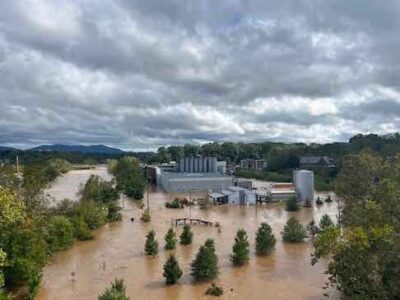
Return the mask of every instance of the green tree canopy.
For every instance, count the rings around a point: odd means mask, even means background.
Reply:
[[[164,271],[163,276],[165,277],[166,283],[167,285],[171,285],[176,283],[182,276],[182,272],[176,259],[174,255],[171,254],[167,260],[163,267]]]
[[[183,245],[188,245],[192,243],[193,237],[193,232],[192,234],[190,225],[185,224],[183,228],[183,230],[180,236],[180,243]]]
[[[150,230],[146,236],[145,250],[145,254],[147,255],[156,255],[158,252],[158,243],[155,238],[155,232],[156,231],[152,230],[151,231]]]
[[[203,280],[207,280],[216,278],[218,274],[218,258],[215,252],[215,248],[214,241],[209,238],[205,243],[205,244],[200,247],[195,259],[191,262],[191,275],[198,281]]]
[[[239,229],[235,238],[235,241],[232,249],[233,253],[231,256],[231,260],[233,264],[238,266],[244,264],[248,261],[249,257],[249,244],[247,234],[245,230],[243,229]]]
[[[169,229],[166,235],[165,236],[165,249],[170,250],[175,249],[176,247],[177,240],[176,238],[176,234],[173,228],[169,228]]]
[[[306,230],[303,225],[299,223],[297,219],[293,217],[291,217],[287,222],[282,233],[282,237],[284,242],[292,243],[296,243],[303,242],[303,240],[307,237],[307,233]]]
[[[114,279],[116,280],[112,283],[110,288],[107,288],[105,292],[98,297],[98,300],[129,300],[129,298],[126,294],[126,288],[123,280],[121,279]]]
[[[256,254],[259,255],[266,255],[270,253],[273,249],[274,248],[276,243],[276,239],[273,233],[272,234],[272,229],[270,225],[266,223],[262,223],[258,229],[258,230],[256,234]]]

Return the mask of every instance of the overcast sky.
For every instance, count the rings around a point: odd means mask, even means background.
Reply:
[[[27,147],[45,143],[90,144],[101,143],[126,149],[152,149],[161,145],[182,144],[187,142],[228,141],[258,142],[268,140],[314,142],[344,141],[354,134],[371,132],[384,133],[399,131],[400,121],[400,1],[396,0],[295,0],[291,1],[265,0],[100,0],[1,0],[0,17],[0,145]]]

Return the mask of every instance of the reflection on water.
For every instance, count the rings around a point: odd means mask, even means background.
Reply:
[[[84,242],[77,242],[73,248],[55,255],[44,271],[42,287],[38,295],[38,299],[95,299],[116,277],[124,279],[131,299],[213,299],[203,294],[210,283],[193,283],[190,274],[190,263],[194,257],[199,246],[208,238],[214,238],[219,258],[220,274],[216,281],[224,287],[225,293],[221,299],[325,299],[322,288],[326,275],[324,275],[325,265],[321,262],[315,266],[310,266],[310,255],[313,247],[310,242],[294,245],[281,243],[280,233],[288,217],[295,216],[305,225],[313,218],[318,221],[322,214],[327,213],[335,219],[336,213],[335,203],[325,204],[320,208],[303,208],[298,212],[287,213],[283,207],[277,204],[264,205],[260,207],[220,206],[204,211],[196,207],[192,208],[192,216],[220,222],[222,229],[219,233],[217,228],[193,226],[194,244],[189,246],[178,246],[174,252],[180,264],[184,274],[179,283],[174,286],[165,286],[162,267],[170,251],[163,250],[164,236],[171,224],[171,218],[189,216],[189,209],[168,210],[164,208],[165,201],[169,201],[171,197],[153,187],[150,192],[152,220],[150,224],[129,221],[132,216],[138,221],[142,211],[131,201],[125,201],[122,222],[107,225],[96,232],[96,240]],[[264,221],[268,222],[273,228],[278,240],[275,251],[269,257],[255,257],[254,244],[255,233],[259,224]],[[251,245],[251,257],[248,265],[241,267],[233,267],[229,260],[236,231],[241,227],[247,231]],[[76,171],[66,174],[52,189],[62,193],[63,197],[73,197],[68,193],[76,193],[80,177],[84,182],[93,170],[79,171],[80,176],[75,176]],[[154,229],[160,246],[159,253],[157,257],[146,257],[143,251],[145,236],[150,229]],[[108,176],[105,168],[97,168],[95,172],[99,175]],[[340,298],[331,291],[330,298]],[[182,227],[177,227],[178,236],[182,231]]]

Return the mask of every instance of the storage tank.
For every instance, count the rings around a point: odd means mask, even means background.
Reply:
[[[298,197],[298,200],[303,201],[308,201],[313,202],[314,198],[314,174],[312,171],[306,170],[298,170],[293,172],[293,180]]]

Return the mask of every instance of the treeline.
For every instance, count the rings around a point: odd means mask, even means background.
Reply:
[[[299,163],[299,157],[307,155],[328,156],[340,161],[347,154],[358,153],[365,149],[370,149],[382,156],[393,156],[400,151],[400,133],[385,135],[369,134],[365,135],[359,134],[354,136],[347,142],[339,142],[323,144],[287,143],[273,142],[251,143],[237,143],[229,142],[217,143],[217,142],[200,145],[188,144],[181,146],[160,147],[155,155],[150,157],[150,161],[163,162],[176,161],[183,157],[199,155],[208,156],[215,156],[219,159],[237,163],[242,159],[250,158],[257,159],[266,159],[268,162],[268,169],[272,171],[277,171],[281,169],[294,168],[298,167]]]
[[[43,268],[51,255],[56,252],[71,247],[75,240],[87,240],[93,238],[92,230],[99,228],[107,222],[120,220],[122,216],[116,201],[119,194],[113,181],[108,182],[97,176],[92,175],[81,189],[79,201],[75,202],[66,199],[54,207],[49,207],[43,190],[55,177],[69,169],[69,165],[66,161],[58,159],[52,159],[41,164],[37,162],[23,166],[23,182],[18,179],[8,165],[2,174],[3,179],[0,186],[0,300],[8,299],[6,292],[14,289],[25,290],[26,298],[33,299],[40,284]]]

